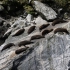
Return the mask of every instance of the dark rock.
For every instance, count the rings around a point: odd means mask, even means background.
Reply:
[[[1,20],[0,21],[0,26],[3,26],[3,22],[5,21]]]
[[[67,69],[70,70],[70,68]]]
[[[1,7],[2,6],[0,10],[0,16],[2,17],[6,17],[7,12],[5,7],[4,7],[2,3]]]
[[[5,36],[4,38],[4,34],[10,26],[11,25],[3,20],[0,20],[0,38],[1,40],[5,40],[6,38]]]
[[[4,8],[1,4],[0,7],[0,12],[4,11]]]
[[[63,8],[59,8],[58,11],[58,16],[56,17],[60,18],[64,18],[64,13],[66,12]]]
[[[70,67],[70,62],[69,60],[68,67]]]
[[[6,41],[4,39],[0,39],[0,46]]]

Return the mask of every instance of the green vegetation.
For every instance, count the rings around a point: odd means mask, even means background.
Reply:
[[[55,2],[59,4],[59,5],[64,7],[65,6],[66,6],[69,1],[70,0],[54,0]]]
[[[30,5],[25,5],[23,6],[27,13],[32,14],[34,10]]]
[[[60,6],[65,7],[69,2],[70,4],[70,0],[36,0],[39,1],[46,2],[50,1],[54,1],[56,3]],[[24,3],[22,4],[28,4],[28,0],[13,0],[11,1],[16,1],[22,3],[20,4]],[[4,2],[2,3],[6,3],[11,0],[1,0]],[[35,0],[31,0],[33,1]]]

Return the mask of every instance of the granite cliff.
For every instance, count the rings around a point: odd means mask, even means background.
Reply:
[[[38,1],[34,1],[33,6],[35,9],[39,14],[35,17],[33,15],[29,14],[25,15],[23,14],[22,16],[14,17],[8,20],[0,19],[1,21],[0,23],[2,28],[1,29],[3,29],[3,33],[1,30],[1,32],[2,35],[0,35],[1,36],[0,47],[0,70],[70,70],[70,22],[70,17],[66,18],[58,17],[58,13],[55,12],[51,7],[47,6],[44,4]],[[69,33],[69,34],[66,34],[66,32],[57,32],[55,35],[54,31],[58,28],[65,28]],[[53,26],[52,23],[56,20],[59,19],[60,19],[66,22],[62,22],[60,21]],[[48,24],[50,25],[43,28],[43,25],[46,25]],[[43,36],[43,32],[44,30],[47,30],[44,34]],[[53,29],[51,32],[46,32],[50,30]],[[35,26],[35,28],[30,28],[33,26]],[[4,30],[3,27],[5,28]],[[41,31],[39,30],[42,29]]]

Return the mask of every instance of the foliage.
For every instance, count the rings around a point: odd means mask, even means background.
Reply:
[[[70,0],[54,0],[55,2],[64,7],[68,2]]]
[[[28,13],[34,10],[31,6],[27,5],[24,5],[24,8],[26,11]]]

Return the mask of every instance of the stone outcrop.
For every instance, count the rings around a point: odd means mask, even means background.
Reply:
[[[68,70],[69,66],[70,57],[69,52],[70,54],[69,49],[69,41],[70,36],[66,34],[62,34],[62,35],[58,33],[54,34],[54,30],[59,27],[62,27],[67,28],[68,31],[70,31],[70,22],[67,22],[62,24],[58,24],[55,26],[51,26],[51,22],[49,23],[48,22],[44,20],[39,16],[40,17],[36,17],[41,19],[39,21],[43,22],[44,21],[43,25],[44,24],[48,24],[50,25],[44,29],[40,32],[39,29],[39,27],[43,24],[41,23],[38,24],[37,20],[31,20],[31,24],[34,24],[32,25],[22,27],[20,22],[17,22],[21,20],[24,21],[26,18],[25,19],[21,18],[20,20],[20,17],[18,21],[18,19],[15,21],[14,22],[8,30],[4,35],[6,35],[7,33],[8,37],[5,41],[0,47],[0,69],[3,70],[47,70],[45,69],[50,70],[57,70],[55,69],[60,70],[58,69],[62,70],[60,69],[65,70],[63,69]],[[37,35],[39,36],[42,35],[42,31],[46,29],[49,29],[47,28],[52,29],[53,29],[53,31],[45,35],[45,37],[40,37],[42,38],[36,37],[36,39],[34,40],[32,40],[31,37]],[[36,26],[34,31],[29,34],[27,33],[30,27],[34,25],[35,26]],[[14,34],[20,30],[22,29],[23,27],[25,30],[24,32],[16,36],[12,35]],[[16,24],[18,27],[19,25],[19,29],[15,29],[17,28],[13,26]],[[11,46],[10,46],[11,44],[15,44]],[[18,45],[21,43],[21,46]],[[29,41],[31,42],[29,45]],[[25,23],[21,24],[24,25],[24,24]],[[28,23],[27,21],[26,23]],[[10,31],[10,35],[9,33]]]
[[[55,21],[51,22],[46,21],[53,18],[48,17],[48,18],[49,19],[45,20],[39,15],[38,17],[34,17],[30,14],[29,14],[26,16],[22,15],[23,17],[17,17],[10,19],[8,23],[5,20],[3,23],[3,19],[1,22],[0,20],[0,26],[1,30],[0,30],[2,35],[0,35],[0,37],[3,37],[4,41],[2,40],[0,43],[1,43],[0,50],[0,70],[69,70],[70,68],[70,20],[65,20],[68,22],[59,22],[54,26],[52,26],[52,22],[53,24],[54,22]],[[54,34],[56,29],[59,29],[57,28],[62,28],[67,29],[65,30],[69,33],[67,35],[66,33],[62,31],[63,32],[56,32],[56,34]],[[52,15],[50,14],[47,16],[51,16]],[[45,6],[45,5],[41,3],[41,4]],[[54,11],[50,12],[52,13]],[[34,1],[37,2],[39,1]],[[46,17],[45,15],[44,17]],[[3,34],[2,32],[3,30]]]
[[[48,20],[52,20],[56,18],[57,18],[57,14],[51,7],[47,6],[44,4],[38,1],[34,1],[33,3],[33,7],[36,8],[34,9],[40,13],[40,15],[43,15],[41,16]]]

